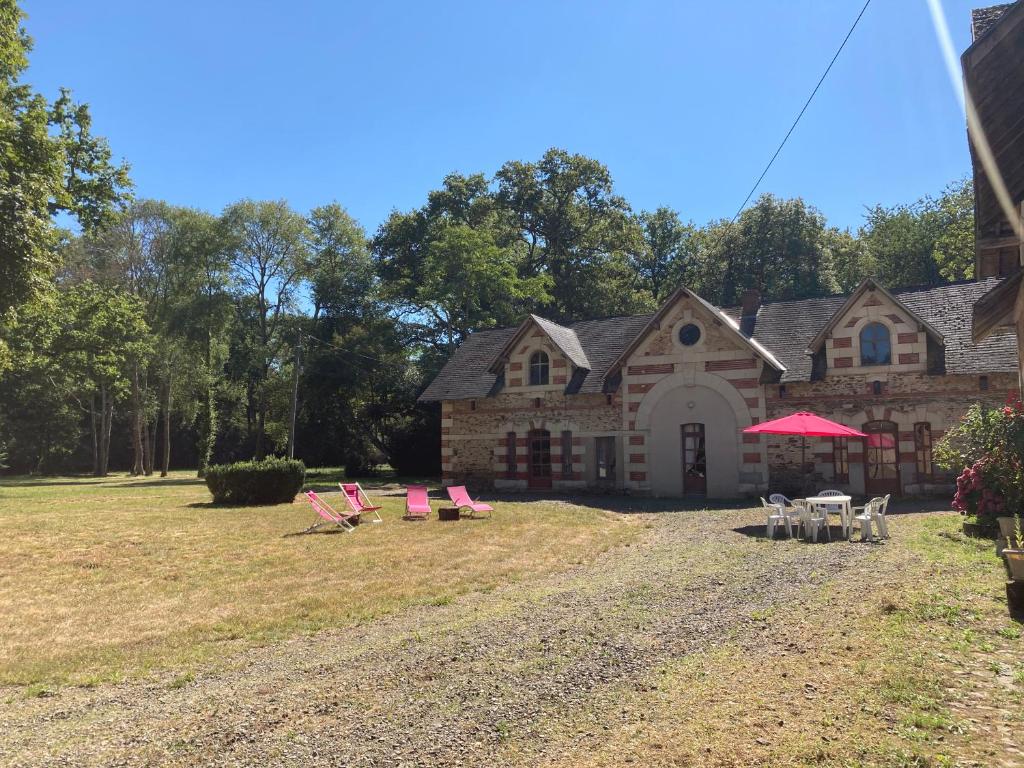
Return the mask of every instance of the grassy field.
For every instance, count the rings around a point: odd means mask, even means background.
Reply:
[[[638,533],[637,522],[592,509],[557,503],[503,503],[491,520],[412,523],[401,521],[403,498],[382,496],[384,524],[360,526],[356,532],[290,536],[314,522],[308,503],[251,508],[214,507],[204,484],[189,473],[175,473],[167,479],[94,478],[8,479],[0,482],[0,598],[4,616],[0,645],[0,683],[36,686],[88,685],[170,669],[185,676],[199,664],[208,664],[243,648],[329,627],[363,622],[415,603],[445,603],[461,592],[479,590],[582,562]],[[313,477],[312,486],[329,489],[328,476]]]

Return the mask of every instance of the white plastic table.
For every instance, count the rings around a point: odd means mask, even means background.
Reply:
[[[842,528],[844,537],[849,539],[851,528],[851,507],[852,497],[848,495],[841,495],[839,496],[812,496],[805,499],[806,502],[817,507],[824,507],[827,505],[839,505]],[[825,511],[827,516],[828,511],[826,507]]]

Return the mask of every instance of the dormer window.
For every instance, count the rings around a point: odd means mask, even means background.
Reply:
[[[880,323],[869,323],[860,331],[860,357],[862,366],[870,366],[889,365],[891,361],[891,344],[889,328]]]
[[[533,353],[530,359],[530,385],[547,385],[549,382],[549,360],[548,356],[545,352],[540,351]]]

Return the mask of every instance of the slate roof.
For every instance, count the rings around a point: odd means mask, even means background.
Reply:
[[[971,22],[972,42],[976,41],[986,33],[1002,16],[1014,3],[1006,3],[988,7],[973,9],[971,12]]]
[[[975,302],[999,283],[998,277],[982,281],[954,283],[932,288],[910,288],[890,291],[906,306],[939,331],[944,338],[946,371],[952,375],[1017,371],[1016,341],[1011,329],[997,331],[980,342],[973,342],[971,331],[972,308]],[[809,343],[845,303],[848,295],[764,303],[758,310],[752,336],[788,369],[782,374],[781,382],[808,381],[811,373],[811,359],[807,352]],[[519,328],[506,328],[476,332],[470,335],[420,397],[423,402],[485,397],[495,389],[499,377],[487,369]],[[590,369],[574,391],[596,393],[603,391],[605,375],[609,368],[647,324],[654,315],[642,315],[578,322],[565,326],[574,332],[590,364]],[[734,307],[722,311],[738,322],[742,309]]]
[[[574,330],[557,324],[536,315],[531,315],[532,319],[541,327],[551,340],[570,360],[576,367],[590,371],[592,367],[577,335]]]

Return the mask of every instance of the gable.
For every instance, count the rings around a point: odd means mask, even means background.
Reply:
[[[688,289],[678,289],[662,306],[608,370],[608,376],[616,374],[631,360],[639,358],[678,357],[696,353],[728,356],[739,351],[781,373],[787,369],[771,353],[758,342],[740,332],[738,322]],[[699,342],[689,347],[679,341],[679,332],[685,324],[695,324],[700,330]]]

